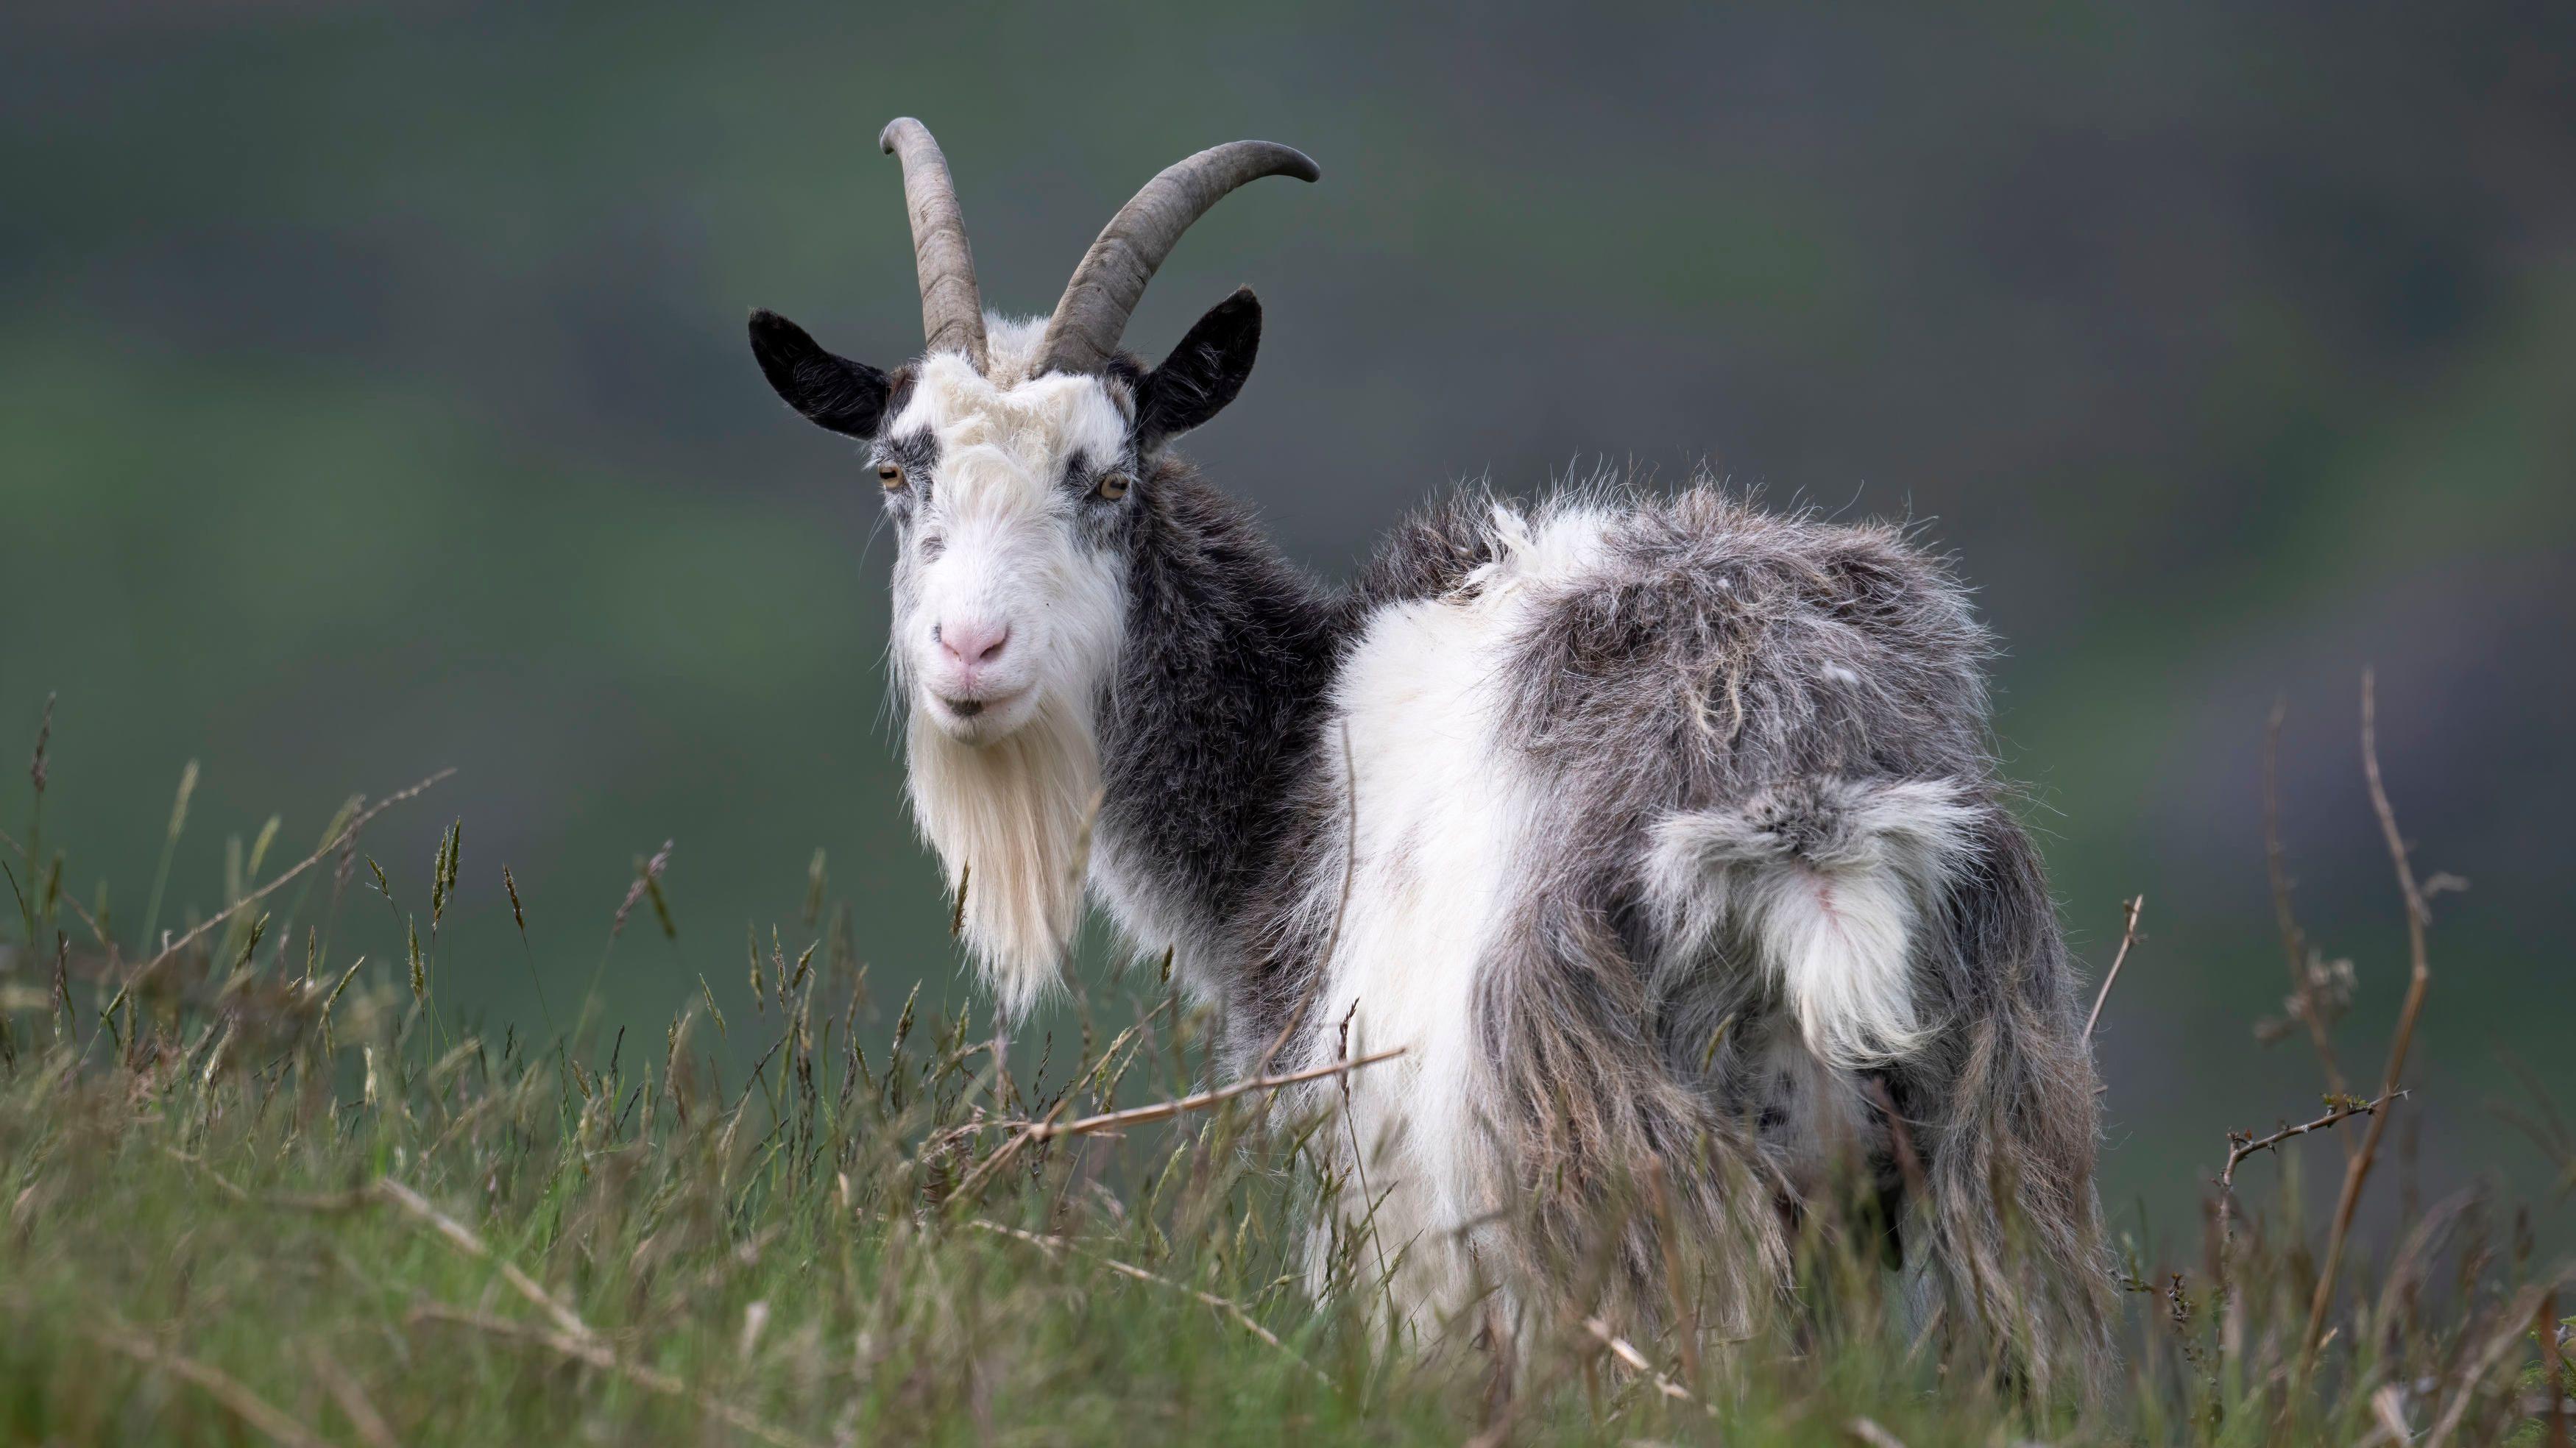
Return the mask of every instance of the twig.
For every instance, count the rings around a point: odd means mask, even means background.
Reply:
[[[980,1218],[969,1220],[969,1225],[1035,1245],[1047,1251],[1068,1250],[1088,1258],[1134,1280],[1151,1283],[1188,1296],[1227,1315],[1241,1327],[1275,1350],[1282,1352],[1319,1379],[1325,1376],[1250,1314],[1239,1302],[1186,1285],[1142,1268],[1083,1247],[1067,1239],[1042,1235]]]
[[[2375,1114],[2391,1100],[2404,1097],[2410,1093],[2401,1090],[2367,1103],[2348,1097],[2337,1103],[2328,1113],[2314,1120],[2281,1129],[2259,1139],[2248,1132],[2229,1133],[2230,1149],[2224,1166],[2216,1181],[2220,1195],[2217,1209],[2220,1247],[2220,1291],[2226,1290],[2228,1254],[2231,1246],[2234,1202],[2233,1179],[2237,1167],[2248,1157],[2273,1149],[2294,1138],[2330,1128],[2352,1117]]]
[[[2396,1093],[2430,981],[2425,934],[2429,913],[2409,860],[2403,837],[2384,788],[2376,746],[2374,673],[2365,669],[2361,692],[2361,751],[2370,797],[2388,848],[2406,908],[2410,964],[2409,986],[2401,1007],[2383,1079],[2382,1098]],[[2349,1161],[2301,1345],[2300,1366],[2302,1377],[2313,1364],[2358,1200],[2391,1113],[2374,1111],[2361,1145]]]
[[[1070,1092],[1059,1098],[1038,1121],[1016,1133],[998,1149],[979,1163],[958,1185],[950,1195],[950,1200],[962,1203],[971,1200],[970,1191],[987,1177],[1004,1165],[1041,1130],[1050,1125],[1071,1101]]]
[[[215,1368],[165,1348],[119,1325],[111,1328],[92,1327],[85,1330],[95,1342],[147,1364],[160,1367],[196,1385],[241,1420],[289,1448],[331,1448],[330,1443],[266,1401],[241,1382]]]
[[[2407,1098],[2411,1092],[2399,1090],[2372,1101],[2364,1102],[2349,1098],[2322,1117],[2297,1125],[2286,1127],[2258,1139],[2247,1133],[2232,1133],[2230,1151],[2218,1183],[2223,1191],[2231,1189],[2234,1170],[2245,1158],[2277,1147],[2292,1138],[2331,1127],[2352,1117],[2372,1115],[2391,1100]]]
[[[1056,1119],[1071,1098],[1065,1095],[1044,1116],[1032,1121],[988,1123],[1012,1130],[1011,1138],[977,1165],[950,1195],[950,1201],[967,1201],[969,1190],[1006,1163],[1030,1142],[1092,1133],[1167,1119],[1188,1112],[1205,1109],[1251,1092],[1272,1090],[1346,1072],[1402,1054],[1405,1048],[1401,1047],[1356,1060],[1341,1060],[1290,1074],[1257,1078],[1183,1098],[1062,1122]]]
[[[2267,720],[2263,754],[2263,808],[2267,872],[2276,920],[2291,983],[2290,1007],[2305,1024],[2325,1075],[2328,1093],[2338,1097],[2347,1094],[2347,1086],[2315,996],[2308,969],[2304,935],[2295,917],[2280,822],[2277,761],[2279,737],[2286,713],[2286,698],[2277,698]]]
[[[1407,1048],[1400,1046],[1356,1058],[1339,1060],[1295,1072],[1252,1079],[1178,1099],[1062,1122],[1042,1120],[1027,1123],[1023,1131],[1035,1140],[1087,1134],[1157,1121],[1212,1107],[1253,1092],[1270,1091],[1363,1068],[1404,1054]]]
[[[2084,1038],[2090,1042],[2108,997],[2133,946],[2138,940],[2138,926],[2143,907],[2143,893],[2124,903],[2125,917],[2124,931],[2111,964],[2105,974],[2088,1018]]]
[[[136,968],[121,986],[103,1013],[112,1014],[133,988],[147,980],[158,968],[222,923],[277,890],[354,839],[362,827],[389,808],[414,798],[457,772],[451,766],[390,795],[355,816],[317,850],[255,890],[200,923]]]
[[[439,1321],[472,1328],[496,1337],[541,1346],[567,1357],[615,1374],[651,1392],[694,1402],[702,1409],[741,1430],[783,1448],[806,1448],[806,1441],[768,1423],[740,1407],[689,1386],[674,1376],[621,1359],[607,1344],[595,1338],[565,1334],[432,1301],[416,1303],[408,1315],[411,1321]]]

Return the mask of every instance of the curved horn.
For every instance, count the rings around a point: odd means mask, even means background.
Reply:
[[[1167,168],[1145,185],[1109,222],[1083,257],[1048,323],[1036,371],[1095,372],[1115,353],[1125,326],[1146,286],[1185,230],[1230,191],[1262,176],[1289,175],[1310,183],[1320,178],[1319,167],[1303,153],[1283,144],[1242,140],[1206,149]]]
[[[878,138],[884,152],[899,156],[915,254],[927,351],[962,351],[979,373],[987,370],[988,354],[979,288],[965,227],[945,157],[928,129],[917,119],[899,116],[885,127]]]

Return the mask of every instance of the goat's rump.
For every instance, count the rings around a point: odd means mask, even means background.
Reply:
[[[1314,866],[1291,933],[1321,944],[1309,1052],[1409,1047],[1404,1060],[1351,1083],[1351,1155],[1374,1173],[1370,1226],[1405,1255],[1396,1275],[1431,1312],[1479,1301],[1533,1302],[1584,1280],[1612,1307],[1651,1315],[1664,1290],[1662,1231],[1682,1233],[1740,1322],[1785,1284],[1792,1235],[1840,1189],[1858,1185],[1927,1303],[2007,1349],[2018,1372],[2082,1378],[2099,1362],[2107,1291],[2091,1177],[2095,1111],[2068,965],[2034,852],[2004,805],[1986,736],[1982,634],[1954,577],[1895,528],[1770,515],[1701,487],[1659,501],[1584,492],[1526,514],[1471,495],[1415,520],[1361,582],[1325,742],[1348,755],[1316,773]]]

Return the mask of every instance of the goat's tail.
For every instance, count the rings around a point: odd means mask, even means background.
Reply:
[[[1966,791],[1950,780],[1804,780],[1760,793],[1741,805],[1669,814],[1655,828],[1646,864],[1645,895],[1671,948],[1698,955],[1723,932],[1745,944],[1785,999],[1811,1052],[1831,1066],[1857,1068],[1911,1055],[1935,1033],[1914,981],[1914,954],[1964,856],[1976,814]]]

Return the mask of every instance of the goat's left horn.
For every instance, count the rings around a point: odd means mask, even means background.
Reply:
[[[1313,160],[1293,147],[1262,141],[1237,141],[1204,150],[1169,167],[1152,179],[1117,213],[1086,252],[1048,323],[1036,371],[1097,372],[1116,352],[1125,327],[1146,286],[1186,229],[1230,191],[1261,177],[1283,174],[1313,183],[1321,174]]]
[[[899,116],[885,127],[878,138],[883,151],[899,156],[915,254],[927,350],[962,352],[980,374],[988,368],[988,352],[978,283],[962,215],[945,157],[928,129],[917,119]]]

